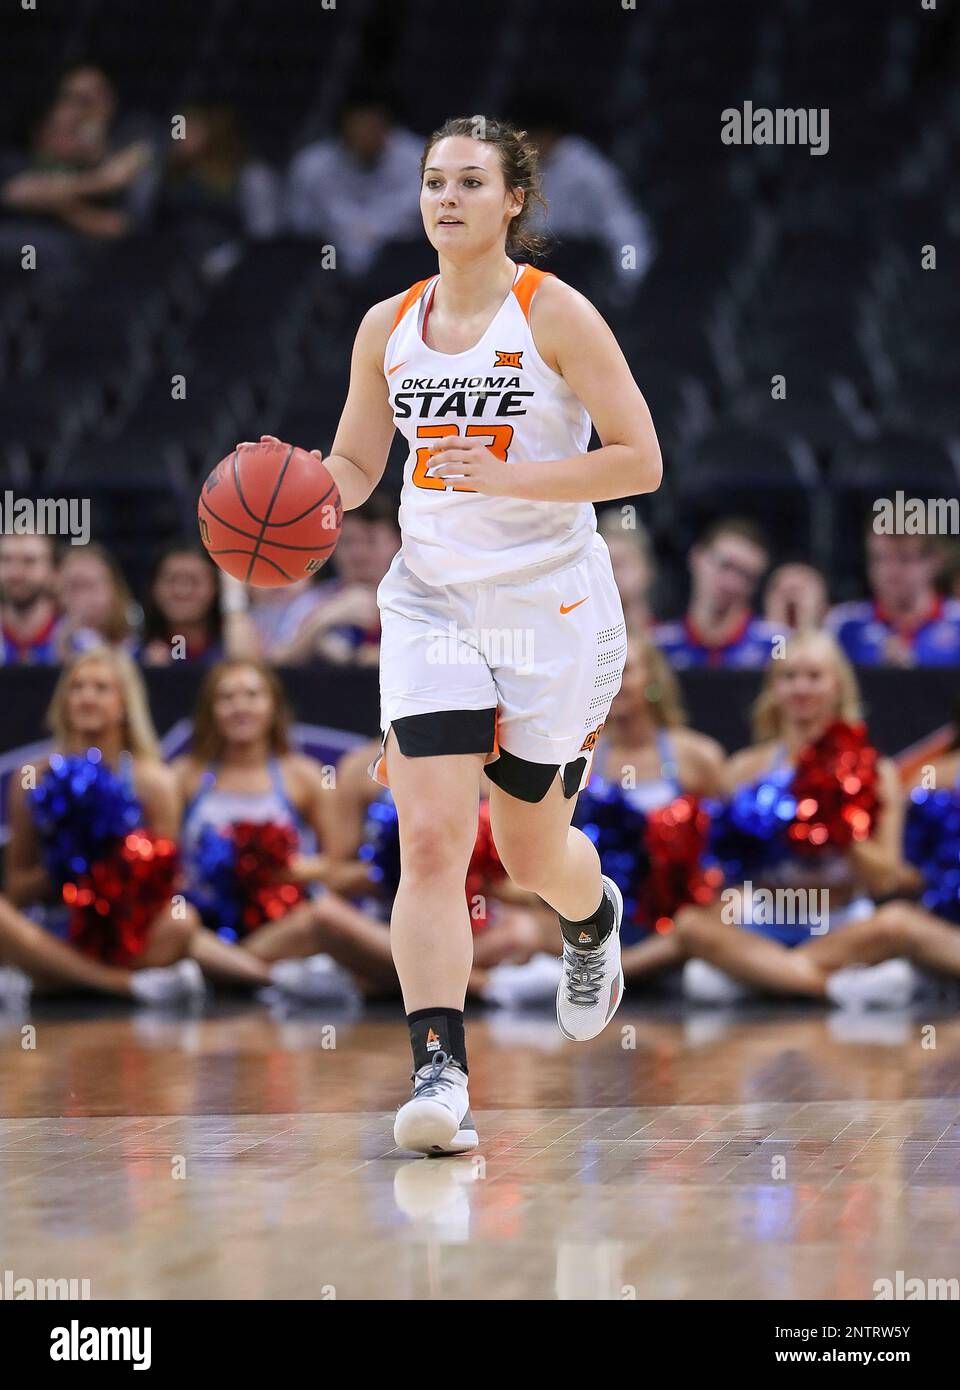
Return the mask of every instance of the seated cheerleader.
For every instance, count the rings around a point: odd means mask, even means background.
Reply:
[[[46,719],[55,739],[55,752],[35,765],[23,765],[11,780],[11,836],[5,862],[6,899],[0,902],[0,962],[21,972],[41,991],[81,988],[152,1003],[169,1003],[203,994],[201,971],[188,955],[199,921],[190,909],[174,901],[176,794],[172,777],[161,762],[140,675],[126,655],[104,647],[77,656],[61,672]],[[43,928],[15,909],[30,905],[44,918]]]
[[[317,849],[336,833],[338,813],[317,761],[289,749],[290,711],[278,678],[266,664],[252,660],[221,661],[207,674],[197,702],[191,753],[173,763],[183,809],[181,840],[187,894],[208,926],[226,941],[241,942],[245,953],[271,966],[270,979],[295,997],[318,999],[354,992],[384,993],[397,985],[387,930],[336,892],[359,881],[355,866],[343,865]]]
[[[828,998],[839,1004],[902,1003],[911,996],[917,980],[903,959],[928,968],[960,970],[960,937],[908,903],[892,901],[877,909],[872,899],[916,890],[921,879],[901,853],[904,818],[900,785],[892,762],[876,755],[863,738],[858,687],[851,667],[831,637],[819,631],[794,635],[782,659],[771,660],[753,715],[757,742],[733,757],[726,768],[728,805],[715,824],[714,848],[727,857],[729,888],[710,906],[687,906],[678,913],[674,932],[636,948],[641,966],[651,970],[685,962],[684,990],[701,1001],[726,1002],[753,989],[772,994]],[[781,891],[780,902],[809,903],[801,923],[768,918],[762,890]],[[801,900],[794,890],[816,890]],[[729,872],[739,853],[739,871]]]

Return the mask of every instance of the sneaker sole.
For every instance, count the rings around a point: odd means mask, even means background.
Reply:
[[[559,1030],[566,1039],[575,1042],[587,1042],[598,1036],[608,1025],[621,1005],[624,994],[624,977],[621,964],[618,979],[617,998],[609,1013],[597,1030],[585,1036],[578,1036],[571,1034],[565,1029],[560,1017],[560,1002],[562,982],[556,997],[556,1013]],[[603,881],[610,886],[617,905],[617,913],[614,929],[618,937],[618,946],[623,913],[623,904],[622,895],[617,885],[609,876],[603,875]]]
[[[428,1100],[414,1103],[410,1102],[398,1111],[394,1127],[394,1140],[399,1149],[432,1155],[457,1154],[477,1147],[479,1142],[469,1111],[459,1126],[448,1108]]]

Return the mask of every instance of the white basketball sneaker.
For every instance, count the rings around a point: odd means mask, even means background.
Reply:
[[[602,875],[603,889],[614,905],[614,924],[607,937],[599,945],[596,930],[580,932],[576,946],[564,936],[563,959],[563,975],[556,995],[556,1009],[559,1028],[565,1037],[574,1041],[587,1041],[597,1036],[611,1019],[623,998],[624,982],[621,964],[620,929],[623,913],[623,903],[620,891],[613,879]]]
[[[477,1147],[479,1140],[469,1107],[466,1074],[458,1064],[443,1051],[435,1053],[430,1062],[415,1073],[412,1098],[397,1110],[393,1137],[398,1148],[433,1155],[462,1153]]]

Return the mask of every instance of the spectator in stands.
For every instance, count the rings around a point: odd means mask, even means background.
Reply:
[[[84,546],[67,548],[59,568],[59,597],[63,618],[58,634],[59,660],[64,660],[74,653],[104,644],[132,653],[138,645],[137,626],[139,612],[119,565],[105,547],[93,542]]]
[[[337,579],[321,587],[322,602],[304,621],[293,639],[284,647],[274,648],[274,660],[283,663],[301,663],[319,655],[342,664],[377,665],[379,660],[380,622],[376,596],[377,589],[400,545],[396,503],[385,495],[375,493],[361,506],[344,513],[342,534],[335,553]]]
[[[819,628],[823,623],[828,607],[827,583],[818,570],[807,564],[793,562],[783,564],[773,571],[764,589],[764,618],[784,633],[810,628]]]
[[[598,530],[607,544],[624,612],[627,633],[631,636],[639,636],[647,631],[652,622],[650,596],[656,577],[656,568],[649,534],[641,522],[628,529],[623,526],[619,509],[611,508],[598,517]]]
[[[364,273],[386,242],[415,236],[421,227],[419,202],[421,138],[395,125],[388,101],[372,94],[355,93],[346,100],[340,112],[338,138],[309,145],[294,157],[288,174],[287,216],[290,229],[300,235],[320,238],[335,246],[338,266],[353,276]]]
[[[940,538],[940,557],[937,575],[937,590],[946,597],[960,600],[960,540],[949,538]]]
[[[768,562],[768,550],[760,529],[748,519],[728,518],[714,522],[689,552],[688,563],[691,576],[691,595],[686,615],[679,621],[660,624],[653,629],[653,638],[676,670],[694,666],[754,668],[764,667],[771,656],[771,643],[780,630],[775,625],[757,617],[752,607]]]
[[[112,140],[117,106],[115,89],[105,73],[94,66],[78,67],[65,74],[53,102],[35,127],[29,158],[8,169],[0,187],[0,202],[10,213],[51,218],[90,239],[112,239],[126,234],[145,211],[154,187],[154,154],[149,141],[137,138],[118,145]]]
[[[339,588],[337,580],[309,577],[292,584],[274,588],[251,588],[249,616],[258,638],[260,657],[273,664],[281,664],[287,660],[291,645],[300,629],[323,605],[327,597]]]
[[[162,220],[173,223],[191,249],[207,253],[228,248],[243,238],[268,238],[277,232],[280,220],[281,189],[278,175],[264,162],[250,158],[236,109],[227,103],[201,103],[185,106],[183,139],[172,139],[160,194],[159,211]]]
[[[58,641],[61,615],[57,603],[57,552],[54,538],[46,534],[11,534],[0,537],[0,622],[2,626],[2,663],[8,665],[56,665],[60,659]]]
[[[143,644],[138,656],[144,665],[167,665],[177,661],[196,662],[209,665],[227,656],[256,656],[258,643],[247,613],[248,599],[244,586],[220,572],[200,545],[188,541],[173,544],[162,553],[154,569],[145,612]]]
[[[572,132],[572,114],[553,90],[522,93],[512,108],[513,118],[524,127],[539,152],[547,211],[536,208],[530,223],[531,229],[545,226],[560,238],[566,237],[599,240],[607,247],[617,283],[628,298],[644,277],[655,255],[654,235],[648,219],[633,198],[616,166],[589,140]]]
[[[960,600],[944,598],[936,592],[935,581],[941,557],[937,537],[926,535],[891,535],[875,533],[872,517],[866,526],[866,560],[871,599],[835,605],[826,621],[849,659],[857,665],[939,666],[960,664]]]

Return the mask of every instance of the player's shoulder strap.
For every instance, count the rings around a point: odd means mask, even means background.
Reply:
[[[543,271],[523,262],[521,272],[513,286],[513,293],[519,304],[526,320],[529,324],[530,309],[533,298],[542,283],[552,272]]]
[[[407,291],[397,309],[390,332],[394,331],[406,313],[417,301],[425,288],[433,277],[429,277],[416,283]]]

